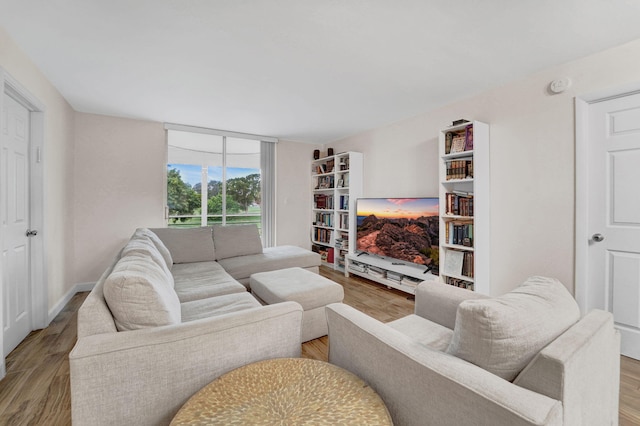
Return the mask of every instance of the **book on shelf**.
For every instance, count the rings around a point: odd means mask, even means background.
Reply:
[[[464,151],[469,151],[473,150],[473,125],[471,124],[465,127],[465,146]]]
[[[445,279],[445,283],[454,286],[467,289],[473,291],[474,289],[474,283],[472,282],[461,279],[450,277],[446,277]]]
[[[334,171],[335,161],[334,159],[329,159],[331,160],[327,160],[326,165],[326,172],[329,173],[333,172]]]
[[[413,287],[415,287],[423,281],[424,280],[404,275],[401,280],[401,284]]]
[[[315,241],[319,243],[329,244],[331,243],[332,231],[331,229],[319,228],[314,228],[314,241]]]
[[[468,247],[473,247],[474,235],[473,230],[474,226],[474,222],[454,221],[449,221],[445,229],[445,241],[449,244],[456,245],[460,245]]]
[[[349,195],[340,195],[339,202],[339,209],[342,210],[349,210]]]
[[[462,270],[464,259],[464,252],[455,250],[447,250],[445,257],[445,261],[443,267],[443,273],[446,275],[455,275],[459,276],[462,275]]]
[[[446,180],[459,179],[465,179],[473,177],[473,159],[464,159],[462,160],[450,160],[446,161]]]
[[[314,208],[317,209],[333,209],[333,196],[324,194],[314,194]]]
[[[445,135],[445,154],[449,154],[451,151],[452,142],[453,138],[453,133],[451,132],[447,132]]]
[[[318,176],[316,179],[316,185],[315,189],[330,189],[334,188],[334,185],[335,179],[333,175],[330,175],[326,176]]]
[[[315,215],[315,220],[314,225],[319,226],[332,227],[333,225],[333,214],[331,213],[327,213],[317,212]]]
[[[348,250],[349,246],[349,236],[348,232],[339,232],[335,239],[335,247],[341,250],[346,251]]]
[[[445,197],[446,203],[445,207],[445,211],[447,215],[465,216],[473,216],[473,194],[462,195],[454,192],[455,193],[446,193]]]
[[[454,154],[452,153],[457,153],[465,151],[465,144],[466,142],[465,137],[465,133],[455,133],[452,138],[451,147],[449,153]]]

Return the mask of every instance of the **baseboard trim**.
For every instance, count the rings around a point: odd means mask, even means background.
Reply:
[[[91,291],[97,282],[87,282],[85,283],[78,283],[71,289],[67,293],[48,313],[48,324],[50,324],[56,316],[60,313],[75,294],[79,292]]]

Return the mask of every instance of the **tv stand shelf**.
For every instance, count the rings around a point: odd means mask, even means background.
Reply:
[[[350,254],[346,256],[346,274],[353,274],[387,286],[393,288],[403,291],[410,294],[415,294],[415,288],[421,281],[438,280],[438,277],[429,272],[425,272],[426,266],[419,265],[369,254],[355,255],[357,254]],[[389,272],[397,277],[400,277],[400,281],[388,278]]]

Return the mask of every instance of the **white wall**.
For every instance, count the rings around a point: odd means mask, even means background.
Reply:
[[[90,114],[77,113],[75,131],[76,144],[74,173],[76,178],[74,184],[75,215],[74,228],[74,283],[95,282],[113,259],[119,250],[138,227],[161,227],[165,225],[164,212],[166,185],[166,164],[167,152],[165,131],[162,123],[135,120]]]
[[[75,131],[76,142],[75,159],[75,222],[74,283],[95,282],[137,227],[161,227],[165,225],[164,214],[166,186],[166,140],[163,123],[118,118],[99,115],[77,113]],[[276,206],[278,213],[276,239],[278,244],[309,246],[310,188],[309,166],[314,146],[289,142],[280,142],[277,146],[277,201]]]
[[[439,109],[330,144],[339,151],[350,150],[363,152],[365,164],[365,196],[417,196],[435,194],[437,190],[435,168],[438,162],[436,146],[438,131],[460,118],[475,119],[490,123],[491,154],[491,293],[501,294],[514,288],[530,275],[548,275],[559,279],[574,292],[574,210],[575,164],[574,97],[612,87],[619,87],[640,81],[640,40],[632,42],[588,57],[539,72],[529,77]],[[548,90],[549,82],[560,77],[571,77],[573,86],[563,94],[551,94]]]
[[[43,159],[44,165],[44,196],[45,200],[44,227],[40,235],[45,239],[47,258],[48,305],[50,310],[59,303],[73,286],[72,272],[73,264],[73,223],[74,219],[73,186],[74,113],[73,109],[40,71],[17,46],[4,30],[0,27],[0,65],[46,107],[45,119]]]
[[[310,249],[311,193],[311,162],[313,158],[313,150],[322,148],[316,145],[285,141],[281,141],[277,144],[276,173],[276,245],[294,245]]]

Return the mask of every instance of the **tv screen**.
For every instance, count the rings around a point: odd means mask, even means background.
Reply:
[[[357,217],[357,251],[395,259],[434,268],[438,268],[439,244],[439,198],[359,198],[356,203]]]

